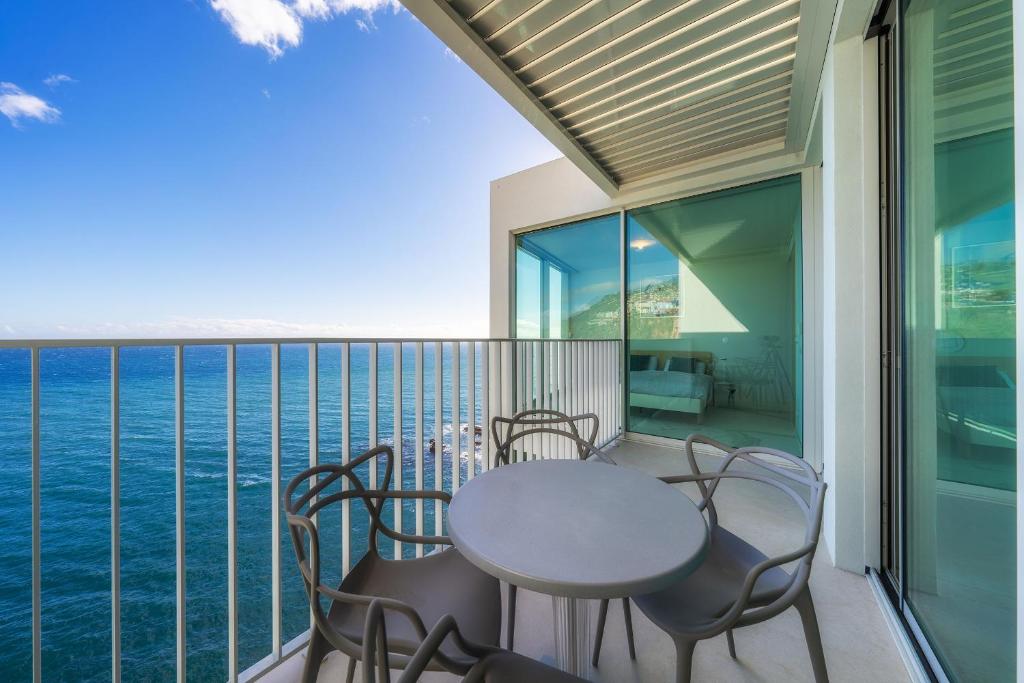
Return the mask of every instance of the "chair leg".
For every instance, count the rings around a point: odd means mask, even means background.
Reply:
[[[507,621],[507,649],[512,652],[514,648],[514,638],[516,611],[517,588],[514,584],[509,584]]]
[[[354,657],[349,657],[349,659],[346,677],[346,683],[353,683],[356,667],[357,661]]]
[[[322,661],[333,648],[320,632],[318,628],[314,627],[312,631],[306,654],[306,660],[304,666],[302,677],[302,683],[316,683],[317,678]]]
[[[816,683],[828,683],[827,669],[815,610],[809,588],[805,588],[793,603],[800,615]]]
[[[727,640],[729,653],[731,658],[735,659],[737,658],[735,646],[733,630],[729,629],[727,632]]]
[[[631,661],[636,659],[635,645],[631,613],[630,598],[622,598],[623,603],[625,626],[626,629],[628,648]]]
[[[600,601],[599,612],[592,658],[592,666],[596,668],[598,664],[603,638],[609,603],[609,599],[604,599]]]
[[[676,683],[690,683],[692,670],[692,662],[696,641],[684,640],[676,640],[675,644],[677,659]]]

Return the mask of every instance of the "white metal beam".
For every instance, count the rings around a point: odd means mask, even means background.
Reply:
[[[789,119],[786,137],[786,151],[799,151],[807,140],[807,135],[814,113],[826,53],[839,0],[817,0],[801,2]]]

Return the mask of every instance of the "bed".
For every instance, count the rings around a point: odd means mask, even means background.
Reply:
[[[694,414],[700,424],[711,398],[713,389],[713,353],[701,351],[651,351],[631,350],[629,365],[629,406]]]

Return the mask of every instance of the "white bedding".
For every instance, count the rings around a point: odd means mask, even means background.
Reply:
[[[701,399],[705,401],[709,399],[712,389],[712,378],[708,375],[674,371],[656,370],[645,370],[629,372],[630,392],[660,396]]]

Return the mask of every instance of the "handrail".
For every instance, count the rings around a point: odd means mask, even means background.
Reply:
[[[0,349],[57,348],[157,347],[167,347],[180,345],[191,346],[261,345],[350,344],[381,344],[431,342],[454,343],[486,342],[549,343],[553,342],[574,344],[589,343],[619,343],[618,339],[597,339],[585,338],[563,339],[540,339],[480,337],[309,337],[203,337],[161,338],[65,338],[59,339],[37,338],[0,338]]]

